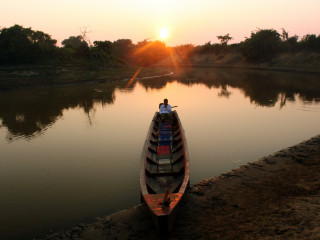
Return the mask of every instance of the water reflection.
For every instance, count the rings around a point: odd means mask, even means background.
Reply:
[[[319,76],[307,75],[292,73],[275,72],[265,71],[252,71],[230,70],[196,69],[196,71],[189,69],[191,70],[180,73],[178,80],[185,84],[189,85],[202,83],[210,88],[221,88],[220,96],[229,96],[231,93],[226,89],[229,87],[241,89],[244,95],[249,98],[251,103],[261,106],[273,107],[280,100],[283,107],[286,101],[295,101],[295,98],[298,94],[300,99],[307,103],[311,101],[319,102],[320,94],[320,87]]]
[[[130,87],[126,88],[127,82],[112,82],[98,85],[70,86],[0,92],[0,151],[0,230],[2,239],[38,239],[52,230],[57,231],[74,227],[81,222],[88,222],[94,217],[106,215],[138,203],[140,198],[139,181],[139,163],[143,144],[151,119],[158,104],[165,95],[171,103],[179,106],[178,111],[186,131],[191,162],[191,184],[236,168],[240,165],[292,145],[319,133],[319,85],[313,76],[262,72],[208,69],[181,71],[169,79],[163,78],[147,79],[135,81]]]
[[[96,103],[106,106],[115,102],[115,89],[122,89],[125,91],[132,91],[138,82],[136,81],[126,90],[126,82],[116,82],[98,85],[46,88],[0,92],[0,118],[3,122],[0,126],[8,129],[7,141],[12,141],[20,137],[30,139],[42,133],[57,121],[63,114],[63,110],[70,108],[81,108],[88,116],[89,123],[92,123],[91,114],[95,108]],[[168,82],[177,81],[186,85],[202,84],[210,88],[221,89],[217,96],[227,98],[232,94],[231,88],[237,88],[241,90],[244,96],[249,98],[250,102],[258,106],[273,107],[279,102],[280,108],[284,108],[287,102],[293,102],[298,98],[303,101],[306,105],[311,105],[315,102],[320,102],[320,87],[319,76],[306,75],[280,72],[254,71],[245,71],[233,69],[210,69],[204,68],[194,69],[188,68],[178,72],[174,76],[159,78],[149,79],[141,79],[137,81],[148,91],[150,89],[161,89],[165,87]]]
[[[62,117],[63,110],[70,108],[81,108],[88,116],[89,121],[91,121],[90,114],[94,109],[96,103],[104,105],[111,104],[115,101],[114,91],[117,86],[122,87],[123,83],[119,83],[115,86],[111,85],[106,86],[102,85],[98,86],[82,86],[72,87],[46,88],[27,90],[6,91],[0,93],[0,118],[2,121],[2,127],[6,127],[9,132],[6,138],[10,141],[16,138],[22,137],[28,139],[30,139],[40,134]]]

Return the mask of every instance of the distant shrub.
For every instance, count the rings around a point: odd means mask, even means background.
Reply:
[[[0,63],[13,64],[27,63],[31,63],[36,62],[42,60],[51,59],[55,56],[57,47],[55,45],[57,41],[51,38],[51,36],[47,34],[40,31],[34,31],[30,28],[24,28],[19,25],[15,25],[9,28],[4,28],[0,29]]]
[[[277,31],[270,29],[266,29],[268,30],[260,30],[256,32],[251,32],[251,37],[246,39],[245,41],[241,43],[241,52],[245,58],[249,61],[264,61],[269,60],[275,55],[280,52],[282,42],[281,41],[280,35]]]
[[[304,36],[303,37],[300,42],[301,47],[305,49],[313,50],[316,49],[320,49],[320,34],[317,38],[315,34],[308,34]]]

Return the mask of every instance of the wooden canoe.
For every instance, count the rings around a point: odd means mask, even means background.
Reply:
[[[171,120],[164,122],[160,121],[160,114],[156,111],[151,123],[142,152],[140,167],[140,184],[142,199],[150,211],[155,224],[160,234],[166,234],[170,232],[179,205],[189,184],[189,177],[190,173],[189,162],[189,157],[185,135],[180,120],[176,111],[173,111]],[[171,201],[164,203],[165,196]]]

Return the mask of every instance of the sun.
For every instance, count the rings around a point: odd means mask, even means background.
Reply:
[[[162,28],[159,32],[159,34],[160,38],[165,39],[168,37],[169,33],[167,29],[166,28]]]

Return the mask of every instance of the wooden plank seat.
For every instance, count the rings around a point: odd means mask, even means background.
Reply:
[[[177,192],[177,191],[181,185],[184,177],[182,173],[181,175],[175,176],[171,176],[155,177],[151,177],[147,178],[147,182],[146,183],[149,189],[151,189],[154,193],[161,192],[165,193],[168,188],[170,193],[174,193]]]
[[[171,141],[169,140],[159,140],[158,142],[158,146],[170,146],[171,145]]]
[[[175,138],[179,136],[180,136],[180,131],[178,128],[176,131],[172,131],[172,135],[174,139]]]
[[[174,164],[171,163],[170,159],[164,159],[164,161],[159,163],[155,163],[155,162],[151,160],[146,162],[146,172],[148,175],[155,176],[174,176],[179,175],[182,171],[183,173],[183,165],[181,161],[178,161]]]
[[[175,146],[172,147],[172,154],[177,153],[175,152],[181,151],[183,147],[181,143],[182,142],[178,142]]]
[[[155,140],[150,139],[150,145],[155,146],[159,145],[158,144],[158,141],[153,141]]]
[[[156,164],[158,164],[158,161],[156,157],[151,157],[153,156],[148,157],[147,155],[146,160],[152,162]]]
[[[155,153],[156,155],[157,151],[157,144],[156,146],[152,145],[149,145],[148,147],[148,151],[152,153]]]
[[[158,145],[156,151],[158,156],[160,156],[169,154],[169,155],[171,154],[171,150],[170,145]]]
[[[185,157],[183,151],[182,151],[172,154],[172,158],[171,160],[172,164],[174,164],[180,161],[183,161]]]

